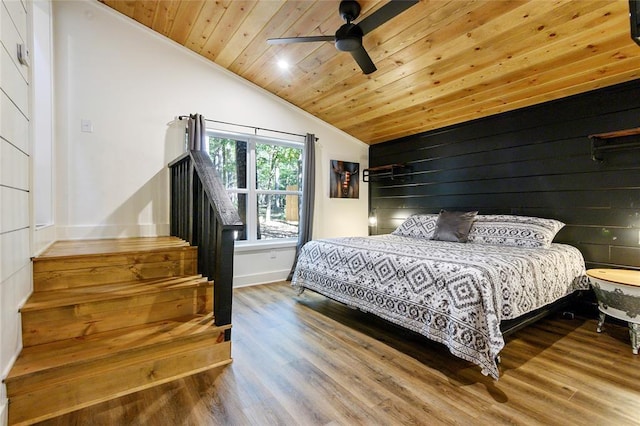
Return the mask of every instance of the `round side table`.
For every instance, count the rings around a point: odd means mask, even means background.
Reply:
[[[628,322],[632,351],[636,356],[640,348],[640,271],[617,269],[589,269],[587,274],[598,301],[599,317],[597,332],[601,333],[606,315]]]

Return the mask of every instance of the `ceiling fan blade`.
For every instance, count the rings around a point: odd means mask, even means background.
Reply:
[[[272,44],[286,44],[290,43],[313,42],[322,42],[326,41],[335,42],[335,36],[316,36],[300,37],[278,38],[272,38],[267,40],[267,43]]]
[[[362,30],[363,34],[367,34],[379,26],[420,2],[417,0],[391,0],[386,4],[372,14],[363,19],[362,21],[357,24]]]
[[[375,65],[365,49],[361,46],[360,48],[350,52],[355,60],[358,64],[362,70],[364,74],[368,74],[372,73],[377,70]]]

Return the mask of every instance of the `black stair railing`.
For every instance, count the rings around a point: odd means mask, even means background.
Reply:
[[[234,233],[242,230],[244,226],[219,177],[208,154],[202,151],[191,151],[182,155],[169,164],[170,174],[170,235],[179,237],[198,247],[198,272],[214,282],[214,316],[216,325],[231,324],[233,285]],[[230,339],[230,332],[225,337]]]

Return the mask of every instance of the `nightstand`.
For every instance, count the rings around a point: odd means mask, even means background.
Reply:
[[[640,347],[640,271],[617,269],[589,269],[587,273],[598,302],[599,318],[597,329],[599,334],[602,330],[606,315],[628,322],[632,350],[633,354],[638,354]]]

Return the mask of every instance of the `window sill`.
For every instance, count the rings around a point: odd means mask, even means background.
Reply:
[[[287,241],[278,241],[259,243],[248,243],[236,242],[235,245],[234,252],[260,252],[266,250],[270,250],[284,248],[293,248],[297,245],[297,241],[293,240],[289,240]]]

